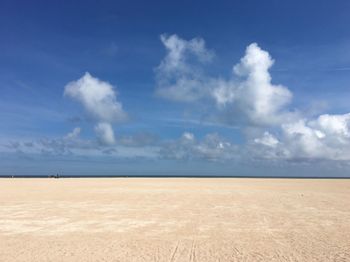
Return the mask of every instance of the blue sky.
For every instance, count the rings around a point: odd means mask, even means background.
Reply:
[[[183,174],[236,175],[348,175],[350,155],[350,61],[350,3],[346,1],[96,1],[79,1],[64,4],[60,1],[2,1],[0,12],[0,174],[49,174],[59,172],[69,175],[80,174]]]

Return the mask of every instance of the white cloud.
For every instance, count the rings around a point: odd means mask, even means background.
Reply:
[[[188,41],[182,39],[176,35],[166,36],[168,35],[161,35],[161,40],[168,52],[167,56],[164,59],[161,63],[160,67],[164,72],[169,73],[175,72],[179,70],[182,71],[193,70],[188,68],[188,62],[189,56],[193,55],[197,59],[201,62],[206,62],[211,60],[213,56],[212,52],[206,49],[205,45],[205,41],[201,38],[194,38]]]
[[[171,100],[178,101],[189,102],[194,101],[202,97],[207,92],[204,80],[200,68],[196,66],[197,63],[201,64],[209,62],[213,58],[213,53],[206,49],[204,40],[200,38],[195,38],[188,41],[182,39],[176,35],[167,36],[165,35],[161,35],[161,40],[167,50],[167,54],[156,69],[157,88],[156,93],[160,96]]]
[[[234,66],[233,71],[237,76],[241,77],[236,85],[231,85],[231,89],[226,90],[226,97],[232,97],[232,101],[233,105],[237,104],[239,111],[246,115],[252,123],[269,124],[281,123],[281,117],[285,117],[283,113],[283,109],[291,101],[292,95],[290,91],[286,87],[279,85],[273,85],[271,82],[271,77],[268,71],[274,62],[267,51],[263,51],[255,42],[247,47],[245,56],[241,59],[240,63]],[[220,99],[216,101],[220,104]]]
[[[326,115],[321,115],[317,118],[312,120],[304,119],[300,119],[294,122],[287,122],[281,125],[278,139],[266,131],[263,137],[253,139],[255,143],[264,146],[266,150],[259,148],[250,147],[250,150],[260,153],[260,157],[267,158],[277,158],[289,160],[311,160],[315,159],[334,160],[340,160],[345,161],[350,160],[350,114],[338,115]],[[269,152],[267,155],[267,152],[267,147]]]
[[[183,132],[182,139],[185,140],[189,141],[193,141],[195,140],[194,135],[193,133],[185,132],[184,134]]]
[[[253,155],[257,157],[292,160],[307,159],[350,160],[350,113],[341,115],[324,114],[309,120],[306,113],[298,110],[293,111],[288,107],[292,99],[292,93],[288,88],[282,85],[273,84],[269,70],[273,66],[274,62],[269,53],[261,49],[255,42],[249,45],[239,63],[233,66],[233,74],[226,79],[219,77],[213,77],[205,73],[204,61],[210,61],[208,54],[212,53],[205,48],[204,40],[198,38],[187,41],[175,35],[168,37],[162,37],[162,41],[168,51],[167,55],[157,69],[158,85],[165,98],[185,102],[201,102],[212,112],[208,114],[211,120],[238,127],[242,130],[256,129],[255,136],[248,136],[248,143],[241,147],[241,154]],[[208,146],[207,140],[199,141],[195,140],[194,135],[185,134],[178,140],[176,145],[170,143],[167,153],[175,158],[188,158],[191,154],[198,155],[208,152],[220,153],[219,147]],[[223,157],[228,151],[223,151]]]
[[[121,103],[116,100],[117,94],[113,86],[107,82],[102,81],[92,76],[88,73],[85,73],[85,75],[76,81],[73,81],[67,84],[65,87],[64,95],[68,96],[80,102],[84,107],[89,114],[93,117],[99,121],[112,122],[116,122],[120,121],[125,120],[127,114],[123,111]]]
[[[315,119],[300,119],[290,122],[287,120],[279,126],[275,126],[271,132],[266,130],[261,133],[261,128],[252,133],[252,137],[248,140],[246,144],[238,145],[234,144],[214,133],[208,134],[202,139],[197,139],[193,133],[185,132],[180,138],[169,141],[161,146],[160,156],[167,159],[180,159],[184,160],[197,159],[202,159],[210,161],[229,161],[238,160],[246,162],[253,161],[259,159],[265,159],[276,161],[303,161],[317,160],[346,161],[350,161],[350,114],[343,115],[321,115]]]
[[[254,141],[255,143],[264,145],[270,147],[276,147],[279,142],[277,138],[266,131],[261,138],[255,138]]]
[[[187,41],[175,35],[167,37],[162,35],[161,39],[167,50],[167,54],[159,66],[156,70],[157,86],[156,93],[164,98],[176,101],[185,102],[191,102],[199,100],[211,100],[216,103],[217,109],[212,110],[219,116],[218,118],[229,123],[236,122],[243,119],[250,124],[267,125],[275,125],[280,123],[286,118],[294,118],[293,114],[284,108],[290,103],[293,94],[285,87],[281,85],[275,85],[271,83],[271,77],[268,71],[274,62],[269,53],[263,50],[255,43],[250,44],[247,48],[244,56],[237,65],[233,66],[233,73],[227,80],[219,77],[213,77],[205,73],[203,65],[207,62],[211,60],[212,52],[205,48],[205,44],[203,39],[197,38]]]
[[[295,117],[293,113],[289,112],[285,109],[292,99],[292,94],[287,87],[280,85],[275,85],[271,83],[271,77],[269,71],[274,62],[269,53],[261,49],[256,43],[252,43],[246,49],[246,53],[239,63],[233,67],[233,74],[232,79],[226,81],[221,79],[211,79],[211,85],[212,89],[211,93],[218,106],[221,111],[235,112],[235,114],[230,114],[226,116],[228,122],[234,122],[234,118],[246,119],[248,124],[269,125],[277,125],[289,118]]]
[[[320,130],[316,130],[308,126],[305,120],[298,120],[297,122],[284,124],[282,125],[282,129],[284,137],[284,146],[288,151],[288,158],[307,158],[311,157],[318,158],[322,157],[323,154],[325,154],[324,150],[326,150],[321,140],[324,138],[324,134]]]
[[[350,128],[349,130],[350,122],[350,114],[338,115],[334,115],[324,114],[326,115],[321,115],[315,120],[299,120],[298,122],[289,124],[282,125],[282,129],[285,135],[287,141],[286,146],[291,152],[292,156],[296,157],[298,153],[307,158],[319,158],[337,160],[350,160]]]
[[[103,122],[99,123],[95,126],[95,131],[97,135],[97,136],[102,144],[111,145],[115,144],[115,141],[114,132],[112,128],[111,124],[107,123],[101,123]]]
[[[211,82],[211,86],[215,87],[211,90],[211,94],[216,102],[218,107],[221,109],[225,107],[226,105],[235,101],[237,95],[236,93],[237,89],[237,85],[233,82],[228,81],[221,79],[212,79]]]
[[[334,115],[324,114],[319,116],[316,122],[311,122],[311,124],[323,130],[326,134],[337,135],[340,139],[345,139],[350,137],[349,125],[350,121],[350,113],[342,115]]]
[[[127,114],[123,111],[122,104],[117,99],[117,93],[113,86],[109,83],[98,79],[92,76],[88,73],[84,73],[86,74],[78,80],[68,83],[65,87],[64,95],[68,96],[82,104],[85,109],[98,123],[95,127],[95,130],[101,142],[108,144],[115,144],[114,133],[111,123],[123,121],[127,118]]]

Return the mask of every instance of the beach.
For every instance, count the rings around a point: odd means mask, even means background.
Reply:
[[[0,261],[177,261],[350,261],[350,179],[284,179],[250,178],[66,178],[62,179],[6,178],[0,180]]]

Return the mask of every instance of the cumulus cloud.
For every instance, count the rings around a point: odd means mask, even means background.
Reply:
[[[295,123],[290,123],[282,125],[282,130],[283,130],[288,148],[292,156],[296,156],[298,154],[307,158],[319,158],[337,160],[346,160],[350,159],[350,138],[349,134],[350,118],[350,114],[338,115],[332,115],[327,114],[321,115],[315,120],[300,120]]]
[[[123,111],[122,104],[117,99],[117,94],[115,88],[109,83],[98,79],[92,76],[88,73],[85,73],[84,76],[77,80],[69,83],[65,86],[64,95],[69,97],[81,103],[85,109],[90,115],[93,118],[98,122],[95,128],[95,130],[101,142],[108,144],[112,144],[115,142],[114,137],[114,132],[111,124],[117,122],[123,121],[127,118],[127,114]]]
[[[263,50],[255,43],[250,44],[240,62],[233,67],[233,74],[226,79],[219,77],[213,77],[206,73],[203,66],[206,62],[210,62],[212,57],[212,51],[206,49],[204,40],[200,38],[195,38],[189,41],[182,39],[176,35],[161,37],[162,42],[167,50],[167,54],[156,70],[157,88],[155,92],[164,98],[176,101],[187,102],[191,102],[201,100],[212,100],[216,105],[216,113],[221,121],[229,123],[234,123],[242,120],[251,124],[266,125],[272,125],[279,124],[285,118],[292,118],[294,114],[285,109],[292,99],[292,94],[287,87],[280,85],[276,85],[272,84],[269,69],[275,63],[267,51]]]
[[[197,139],[193,133],[185,132],[179,139],[175,139],[162,144],[160,151],[160,157],[168,159],[188,160],[195,159],[201,159],[211,161],[229,161],[238,160],[246,162],[264,159],[274,161],[287,161],[287,162],[324,160],[331,161],[350,161],[350,112],[349,114],[335,115],[324,114],[314,119],[298,119],[293,122],[287,121],[279,126],[272,129],[272,131],[263,131],[260,136],[256,136],[249,139],[246,144],[237,145],[220,136],[216,133],[207,134],[203,139]]]
[[[162,92],[162,97],[177,101],[186,102],[201,101],[206,105],[212,101],[213,105],[211,109],[212,120],[239,127],[243,131],[251,128],[259,130],[255,135],[247,137],[248,143],[240,147],[240,154],[262,158],[294,160],[301,159],[305,160],[316,159],[339,160],[350,160],[350,113],[337,115],[325,114],[309,119],[306,112],[299,110],[291,110],[289,106],[293,96],[291,91],[285,86],[273,83],[269,71],[274,62],[269,53],[259,47],[257,43],[248,44],[244,55],[237,64],[233,66],[232,75],[225,79],[221,77],[213,77],[206,73],[203,65],[210,60],[212,52],[206,49],[203,39],[198,38],[187,41],[175,35],[160,38],[167,50],[167,54],[157,69],[158,88],[157,92]],[[176,143],[170,143],[162,153],[166,156],[172,156],[176,158],[187,158],[192,155],[201,156],[213,154],[219,158],[219,152],[222,158],[227,158],[227,150],[222,152],[216,147],[209,143],[207,138],[200,142],[196,140],[194,136],[185,133]]]
[[[319,116],[317,120],[310,123],[312,126],[320,128],[325,134],[332,135],[336,135],[336,136],[339,140],[340,141],[345,141],[350,138],[349,126],[350,120],[350,113],[346,113],[348,114],[338,115],[334,115],[324,114]]]
[[[88,73],[85,73],[84,76],[77,80],[69,83],[65,86],[64,95],[68,96],[76,100],[82,104],[86,110],[91,116],[100,121],[113,122],[125,120],[126,114],[123,110],[121,103],[117,101],[117,94],[114,88],[110,83],[102,81],[92,76]]]
[[[263,145],[269,147],[275,147],[277,146],[279,142],[278,139],[267,131],[265,131],[262,137],[258,138],[255,138],[254,141],[255,143]]]
[[[192,102],[204,96],[207,91],[206,87],[200,67],[196,64],[204,64],[212,60],[213,56],[212,52],[206,49],[204,40],[200,38],[195,38],[188,41],[182,39],[176,35],[166,36],[168,35],[161,35],[161,40],[167,51],[167,54],[156,69],[156,74],[157,86],[156,93],[160,96],[175,101]]]
[[[214,86],[213,94],[219,106],[230,106],[237,107],[239,113],[246,115],[249,120],[254,123],[265,124],[269,125],[272,124],[280,123],[285,116],[284,107],[290,103],[293,94],[285,87],[281,85],[273,85],[271,82],[271,77],[268,70],[274,63],[268,52],[264,51],[255,43],[248,45],[245,55],[238,64],[233,67],[234,74],[240,78],[232,84]]]
[[[294,122],[289,122],[282,124],[278,136],[278,138],[267,132],[262,137],[253,139],[255,144],[265,147],[265,151],[258,147],[250,148],[253,150],[257,150],[262,153],[261,156],[266,158],[279,158],[289,160],[312,160],[316,159],[335,160],[350,160],[350,114],[338,115],[333,115],[325,114],[311,120],[305,119],[300,119]],[[265,154],[267,150],[270,154]]]

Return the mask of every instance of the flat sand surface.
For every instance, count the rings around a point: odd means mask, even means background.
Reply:
[[[104,178],[71,179],[0,179],[0,261],[167,261],[350,261],[350,180],[309,179],[173,178]]]

